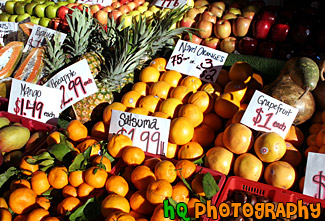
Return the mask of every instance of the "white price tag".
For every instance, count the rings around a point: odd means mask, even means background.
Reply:
[[[112,0],[77,0],[77,3],[88,4],[90,5],[99,4],[104,7],[106,6],[110,6],[112,4]]]
[[[170,58],[167,64],[166,69],[173,70],[177,71],[181,73],[197,77],[206,82],[215,82],[219,74],[222,67],[225,62],[228,55],[227,53],[223,52],[204,46],[181,40],[179,40],[176,45]]]
[[[45,38],[47,38],[50,40],[53,38],[56,33],[60,33],[61,37],[60,40],[61,44],[65,39],[67,34],[63,33],[62,33],[52,29],[43,27],[38,25],[34,25],[30,36],[29,37],[26,45],[23,51],[23,52],[27,52],[36,47],[40,47],[46,44]]]
[[[28,118],[45,123],[51,120],[55,119],[59,117],[60,109],[61,98],[57,96],[59,90],[38,85],[15,79],[12,79],[12,83],[9,100],[8,108],[8,112],[14,114]]]
[[[13,41],[17,41],[18,37],[18,23],[12,22],[0,22],[0,44],[4,46],[4,45],[8,44],[8,43]]]
[[[307,195],[323,200],[325,200],[325,163],[324,165],[325,158],[325,154],[309,152],[308,155],[306,169],[304,184],[303,194]]]
[[[123,134],[131,138],[133,142],[133,145],[138,147],[147,152],[154,154],[166,155],[169,136],[170,123],[170,119],[159,118],[157,117],[148,116],[125,112],[114,110],[112,110],[111,123],[110,122],[109,134]]]
[[[93,77],[89,68],[87,60],[83,59],[64,69],[51,78],[47,83],[46,86],[54,88],[60,89],[61,97],[61,103],[60,107],[62,111],[77,102],[84,98],[89,96],[99,91],[96,85]]]
[[[269,132],[275,132],[284,138],[288,132],[299,110],[276,99],[257,90],[256,90],[248,105],[242,118],[240,123],[241,123],[253,129],[258,131]]]
[[[0,1],[0,13],[3,12],[5,12],[5,5],[6,1]]]
[[[175,8],[185,5],[186,5],[187,1],[188,0],[155,0],[154,2],[154,6],[155,5],[159,7],[168,8],[172,9]]]

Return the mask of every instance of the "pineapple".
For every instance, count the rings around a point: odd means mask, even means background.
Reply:
[[[98,105],[102,106],[113,102],[113,92],[119,92],[128,83],[133,82],[134,74],[134,70],[143,65],[146,61],[150,59],[167,44],[171,46],[176,35],[183,33],[187,28],[170,29],[170,27],[184,14],[187,9],[180,9],[172,10],[161,18],[157,15],[151,22],[147,22],[146,18],[140,19],[137,22],[134,18],[132,25],[123,29],[123,23],[117,26],[113,19],[109,19],[107,25],[107,31],[104,31],[85,9],[82,13],[76,9],[72,13],[71,18],[67,18],[70,31],[63,47],[69,55],[69,59],[66,63],[74,62],[81,59],[86,58],[90,67],[91,71],[95,78],[95,82],[98,88],[98,92],[80,101],[73,105],[77,119],[84,123],[90,120],[93,111]],[[56,66],[47,62],[47,66]]]

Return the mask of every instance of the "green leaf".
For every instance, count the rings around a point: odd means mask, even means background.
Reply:
[[[68,160],[69,158],[69,161],[71,157],[68,155],[71,155],[71,151],[69,147],[66,145],[61,143],[59,144],[55,144],[48,148],[48,150],[56,159],[60,161],[64,161],[64,159]]]
[[[87,200],[85,204],[81,206],[70,215],[69,218],[70,221],[82,221],[95,220],[100,214],[101,198],[91,198]]]
[[[204,160],[203,160],[205,156],[205,154],[203,154],[200,158],[192,162],[195,164],[200,165],[202,165],[204,162]]]
[[[207,198],[207,199],[211,199],[219,190],[219,188],[213,176],[209,172],[205,174],[204,173],[202,182],[203,184],[203,189],[205,194]]]
[[[84,168],[84,161],[85,159],[83,153],[79,153],[75,158],[71,165],[70,165],[68,169],[70,173],[71,172],[79,170],[83,170]]]
[[[0,190],[4,184],[10,179],[13,177],[18,175],[19,171],[18,169],[14,167],[11,167],[7,169],[4,173],[0,174]]]

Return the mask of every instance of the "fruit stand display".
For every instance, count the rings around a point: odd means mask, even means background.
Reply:
[[[256,218],[290,220],[302,218],[300,207],[307,206],[303,214],[319,220],[324,216],[325,201],[314,197],[303,194],[308,153],[325,153],[324,63],[324,21],[320,3],[295,11],[293,5],[266,6],[264,1],[210,2],[205,0],[149,2],[143,0],[125,1],[89,5],[67,1],[32,1],[6,1],[4,10],[0,15],[0,32],[3,45],[0,50],[0,219],[5,220],[238,220],[252,220]],[[168,68],[189,61],[194,47],[202,47],[205,56],[213,57],[224,55],[211,50],[216,49],[229,53],[220,67],[213,67],[211,58],[194,68],[199,69],[210,64],[217,75],[213,81],[202,74],[196,75]],[[175,56],[173,51],[179,42],[185,45],[183,53]],[[9,32],[3,29],[12,25],[15,31]],[[268,209],[258,210],[257,205],[263,205]],[[88,93],[91,87],[97,88],[96,92]],[[323,184],[320,177],[318,181],[320,189]],[[46,92],[39,88],[53,89]],[[157,6],[167,4],[166,8]]]

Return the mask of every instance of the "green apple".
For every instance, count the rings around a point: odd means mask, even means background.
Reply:
[[[1,15],[0,13],[0,21],[8,22],[11,15],[6,13],[2,13]]]
[[[42,3],[48,6],[49,5],[55,5],[55,2],[49,1],[45,1],[47,2]]]
[[[21,1],[17,2],[16,2],[14,6],[14,8],[15,14],[20,15],[26,14],[25,13],[25,4],[27,3],[23,2],[19,2]]]
[[[143,16],[147,18],[147,20],[152,18],[154,13],[155,12],[149,11],[145,11],[143,14]]]
[[[132,15],[126,14],[124,14],[120,16],[119,19],[120,23],[123,22],[123,28],[125,28],[131,25],[132,23],[132,17],[133,19]]]
[[[27,13],[26,13],[22,15],[18,15],[17,19],[16,17],[16,22],[19,22],[24,20],[28,18],[29,17],[31,16]]]
[[[11,15],[9,18],[9,22],[16,22],[16,17],[17,19],[18,15]]]
[[[40,25],[44,27],[48,27],[49,23],[50,23],[51,19],[43,17],[42,17],[39,22],[39,26]]]
[[[51,19],[52,18],[58,17],[57,16],[57,11],[59,7],[60,7],[62,6],[52,5],[48,5],[45,10],[45,13],[46,17]]]
[[[142,6],[139,6],[135,9],[141,13],[143,13],[148,10],[148,7],[146,6],[140,5]]]
[[[30,15],[34,15],[34,7],[38,6],[37,5],[37,3],[33,2],[31,3],[29,3],[25,5],[25,9],[26,13],[28,13]]]
[[[36,2],[37,3],[42,4],[46,2],[46,0],[32,0],[32,2]]]
[[[150,6],[148,10],[154,12],[152,13],[156,13],[161,10],[161,9],[154,5],[153,5],[151,6]]]
[[[75,0],[66,0],[70,3],[75,3],[77,1]]]
[[[34,14],[38,17],[40,18],[45,17],[45,10],[47,6],[48,5],[42,4],[37,4],[39,5],[35,6],[34,10]]]
[[[31,3],[33,1],[31,0],[26,0],[23,2],[27,3]]]
[[[56,3],[56,5],[61,6],[65,6],[70,3],[67,1],[60,1]]]
[[[134,10],[135,11],[131,11],[127,14],[129,15],[133,16],[131,17],[141,14],[140,11]]]
[[[40,20],[40,18],[33,16],[31,16],[31,22],[34,24],[38,25]]]
[[[14,1],[7,1],[5,4],[5,10],[7,13],[12,15],[15,14],[14,7],[14,6],[16,2]]]

